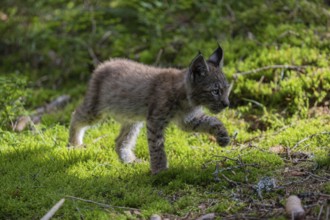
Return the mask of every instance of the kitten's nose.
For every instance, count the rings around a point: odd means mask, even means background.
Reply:
[[[223,104],[224,108],[229,107],[230,103],[228,99],[222,101],[222,106]]]

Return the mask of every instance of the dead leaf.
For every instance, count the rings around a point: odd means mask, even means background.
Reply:
[[[208,138],[210,142],[216,142],[216,138],[213,136],[209,136]]]
[[[270,152],[278,154],[285,153],[286,152],[286,148],[284,146],[280,145],[272,147],[269,149]]]

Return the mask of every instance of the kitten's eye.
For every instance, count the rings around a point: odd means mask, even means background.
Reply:
[[[220,91],[218,90],[213,90],[211,91],[212,95],[216,96],[220,95]]]

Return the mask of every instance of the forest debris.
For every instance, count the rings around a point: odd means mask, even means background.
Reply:
[[[214,179],[216,182],[220,182],[221,180],[219,177],[219,175],[221,175],[223,179],[227,181],[230,184],[234,186],[236,186],[242,184],[242,183],[234,181],[229,178],[224,174],[222,173],[225,171],[230,171],[234,173],[235,173],[234,170],[238,170],[243,169],[247,175],[245,175],[245,181],[247,184],[248,180],[248,175],[250,171],[249,171],[248,167],[258,167],[258,164],[253,163],[249,164],[244,163],[240,155],[237,160],[235,157],[235,159],[225,156],[219,155],[215,155],[215,157],[225,158],[221,161],[217,161],[216,166],[216,168],[213,174],[214,178]],[[236,163],[236,165],[228,166],[229,167],[220,168],[220,162],[222,166],[223,165],[224,165],[227,160],[228,162],[228,160]]]
[[[141,212],[138,210],[132,210],[133,214],[136,215],[141,216]]]
[[[291,158],[291,159],[300,160],[306,160],[310,159],[314,157],[314,154],[313,153],[299,152],[294,152],[290,154]]]
[[[226,176],[223,174],[220,175],[229,183],[234,186],[240,185],[239,184],[239,183],[234,181],[230,179]]]
[[[92,47],[88,46],[87,45],[87,49],[89,54],[92,59],[92,60],[94,67],[98,66],[101,62],[97,57]]]
[[[153,214],[150,218],[150,220],[161,220],[162,218],[157,214]]]
[[[284,146],[280,145],[272,147],[269,149],[270,152],[278,154],[285,153],[286,152],[286,148]]]
[[[326,212],[326,220],[329,220],[330,212],[330,207],[328,205]]]
[[[311,179],[312,175],[308,175],[307,177],[301,180],[295,181],[291,181],[281,185],[281,187],[285,187],[295,184],[295,185],[303,183],[310,179]]]
[[[297,142],[291,149],[292,150],[294,149],[302,143],[316,136],[322,135],[326,135],[325,134],[330,136],[330,132],[328,131],[322,131],[324,132],[316,133],[315,133]]]
[[[320,209],[317,220],[320,220],[321,218],[322,213],[323,211],[324,205],[322,204],[320,208]]]
[[[52,217],[59,209],[63,204],[65,201],[65,199],[63,198],[53,206],[41,219],[42,220],[48,220],[52,218]]]
[[[306,172],[302,171],[293,170],[289,173],[291,177],[292,176],[305,176],[308,174]]]
[[[160,62],[160,60],[163,54],[164,51],[165,50],[161,48],[157,54],[156,59],[154,63],[155,66],[158,66]]]
[[[66,198],[69,198],[73,200],[76,200],[88,203],[94,204],[104,208],[109,208],[114,209],[114,208],[126,210],[137,211],[141,212],[140,211],[140,210],[135,208],[119,206],[115,206],[102,203],[91,200],[81,198],[73,196],[66,196]]]
[[[12,130],[17,132],[21,132],[23,130],[29,125],[31,124],[31,118],[28,116],[21,116],[17,118],[14,124],[12,124]]]
[[[208,139],[210,142],[214,142],[215,143],[216,142],[216,138],[214,136],[210,135],[209,134]]]
[[[204,203],[201,204],[197,207],[202,210],[205,210],[207,207],[208,206]]]
[[[317,117],[325,115],[329,115],[330,114],[330,110],[328,106],[317,106],[310,108],[308,112],[309,117]],[[325,100],[324,105],[329,105],[329,103],[330,102],[326,101]]]
[[[289,36],[287,35],[292,35],[297,37],[300,36],[299,33],[295,32],[291,30],[288,30],[286,31],[281,34],[280,34],[278,38],[283,38]]]
[[[28,125],[40,123],[41,119],[41,117],[45,114],[47,114],[53,112],[57,110],[65,107],[68,103],[70,99],[70,95],[63,95],[58,97],[54,100],[47,104],[34,110],[34,111],[35,112],[28,116],[22,116],[18,117],[12,128],[15,131],[20,132],[24,130]]]
[[[304,72],[307,66],[303,66],[285,65],[274,65],[270,66],[266,66],[262,67],[252,70],[244,72],[239,72],[232,75],[234,76],[232,77],[237,78],[238,75],[245,75],[257,73],[265,70],[274,69],[283,69],[294,70],[300,72]]]
[[[295,195],[290,195],[292,196],[289,196],[286,202],[286,203],[285,207],[288,215],[291,216],[291,219],[296,220],[301,220],[305,219],[305,212],[301,204],[301,200]]]
[[[216,217],[215,213],[210,213],[199,217],[197,220],[212,220],[216,218]]]
[[[256,190],[258,194],[261,199],[263,198],[262,195],[262,191],[264,191],[268,192],[275,188],[276,188],[276,182],[274,178],[268,177],[263,177],[258,183],[255,188],[256,188]]]

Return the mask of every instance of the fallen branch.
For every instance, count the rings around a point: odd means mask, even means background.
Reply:
[[[63,198],[53,206],[41,219],[42,220],[48,220],[52,218],[52,217],[59,209],[63,204],[65,201],[65,199]]]
[[[27,116],[21,116],[16,119],[16,121],[12,127],[13,130],[19,132],[24,130],[28,125],[40,123],[41,119],[44,114],[53,112],[67,105],[70,99],[70,95],[63,95],[58,97],[54,100],[50,102],[50,103],[36,109],[34,111],[31,115]]]
[[[303,72],[303,70],[308,66],[303,66],[285,65],[273,65],[271,66],[266,66],[252,70],[244,72],[240,72],[233,74],[234,78],[235,78],[239,75],[245,75],[257,73],[265,70],[274,69],[285,69],[294,70],[299,72]]]
[[[75,200],[82,201],[84,202],[98,205],[104,208],[108,208],[115,209],[113,208],[122,209],[137,211],[141,211],[139,209],[127,207],[119,206],[115,206],[102,203],[91,200],[89,200],[77,197],[71,196],[66,196],[64,197],[69,198]]]

